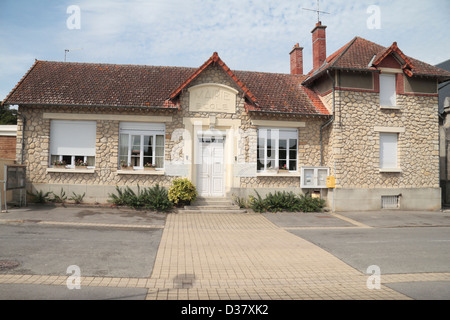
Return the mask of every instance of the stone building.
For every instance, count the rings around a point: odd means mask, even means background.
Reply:
[[[17,145],[17,159],[27,165],[28,184],[35,190],[39,189],[83,193],[89,201],[105,202],[116,186],[149,186],[157,184],[168,188],[175,177],[187,177],[193,181],[201,195],[206,197],[249,196],[256,190],[262,194],[276,190],[320,193],[334,210],[376,210],[382,208],[420,209],[435,210],[441,207],[439,179],[439,127],[437,104],[437,84],[450,78],[450,73],[407,56],[394,44],[387,48],[357,37],[327,58],[325,27],[319,22],[312,31],[313,47],[313,71],[303,74],[303,50],[297,43],[290,53],[291,74],[282,74],[231,70],[216,52],[199,68],[141,66],[37,61],[2,103],[19,106]],[[156,169],[146,171],[145,164],[152,164]],[[56,167],[59,162],[64,162],[64,168]],[[85,163],[81,170],[76,164]]]

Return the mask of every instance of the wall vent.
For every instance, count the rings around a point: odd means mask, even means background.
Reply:
[[[384,209],[396,209],[400,208],[400,196],[398,195],[388,195],[384,196],[381,196],[381,208]]]

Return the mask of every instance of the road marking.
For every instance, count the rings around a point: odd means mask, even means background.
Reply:
[[[124,224],[112,224],[90,223],[68,222],[45,221],[32,221],[33,223],[41,225],[53,225],[70,226],[93,227],[99,227],[122,228],[128,228],[149,229],[163,229],[165,225],[146,225]],[[1,219],[0,223],[4,224],[13,223],[24,223],[29,221],[23,220],[9,220]]]
[[[350,218],[346,217],[336,213],[331,213],[329,214],[335,217],[350,223],[361,228],[372,228],[372,227],[354,220]]]

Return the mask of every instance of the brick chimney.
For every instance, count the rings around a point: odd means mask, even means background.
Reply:
[[[302,54],[303,47],[299,47],[299,46],[298,42],[293,48],[291,52],[290,53],[290,64],[291,74],[296,75],[303,75],[303,52]]]
[[[313,51],[313,70],[317,70],[323,63],[326,59],[326,31],[325,33],[326,26],[322,26],[321,22],[319,21],[311,32],[312,33]]]

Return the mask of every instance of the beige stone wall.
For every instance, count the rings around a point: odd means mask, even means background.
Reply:
[[[379,102],[379,95],[375,93],[344,91],[338,90],[336,96],[336,118],[330,131],[330,153],[327,159],[329,165],[334,175],[334,164],[336,168],[336,188],[439,188],[439,137],[437,105],[437,97],[404,95],[397,95],[397,109],[380,109]],[[398,148],[398,161],[402,172],[388,173],[379,171],[379,133],[374,128],[376,127],[401,128],[404,132],[399,133]]]
[[[35,184],[102,185],[132,185],[149,186],[157,183],[163,186],[169,186],[173,177],[146,175],[136,175],[118,174],[119,121],[101,120],[103,115],[109,114],[124,115],[128,114],[139,115],[167,115],[173,113],[169,111],[163,112],[146,111],[137,109],[133,110],[123,110],[98,108],[58,107],[40,107],[24,108],[20,107],[19,112],[26,118],[25,135],[25,150],[23,159],[28,169],[27,174],[28,182]],[[48,172],[49,162],[50,132],[50,120],[43,117],[44,112],[67,113],[77,114],[88,113],[94,113],[98,115],[96,149],[95,173],[60,172]],[[21,162],[22,142],[22,121],[19,116],[17,143],[17,161]],[[166,141],[170,141],[170,135],[178,124],[177,120],[166,124]],[[166,161],[170,159],[170,150],[166,150]]]

